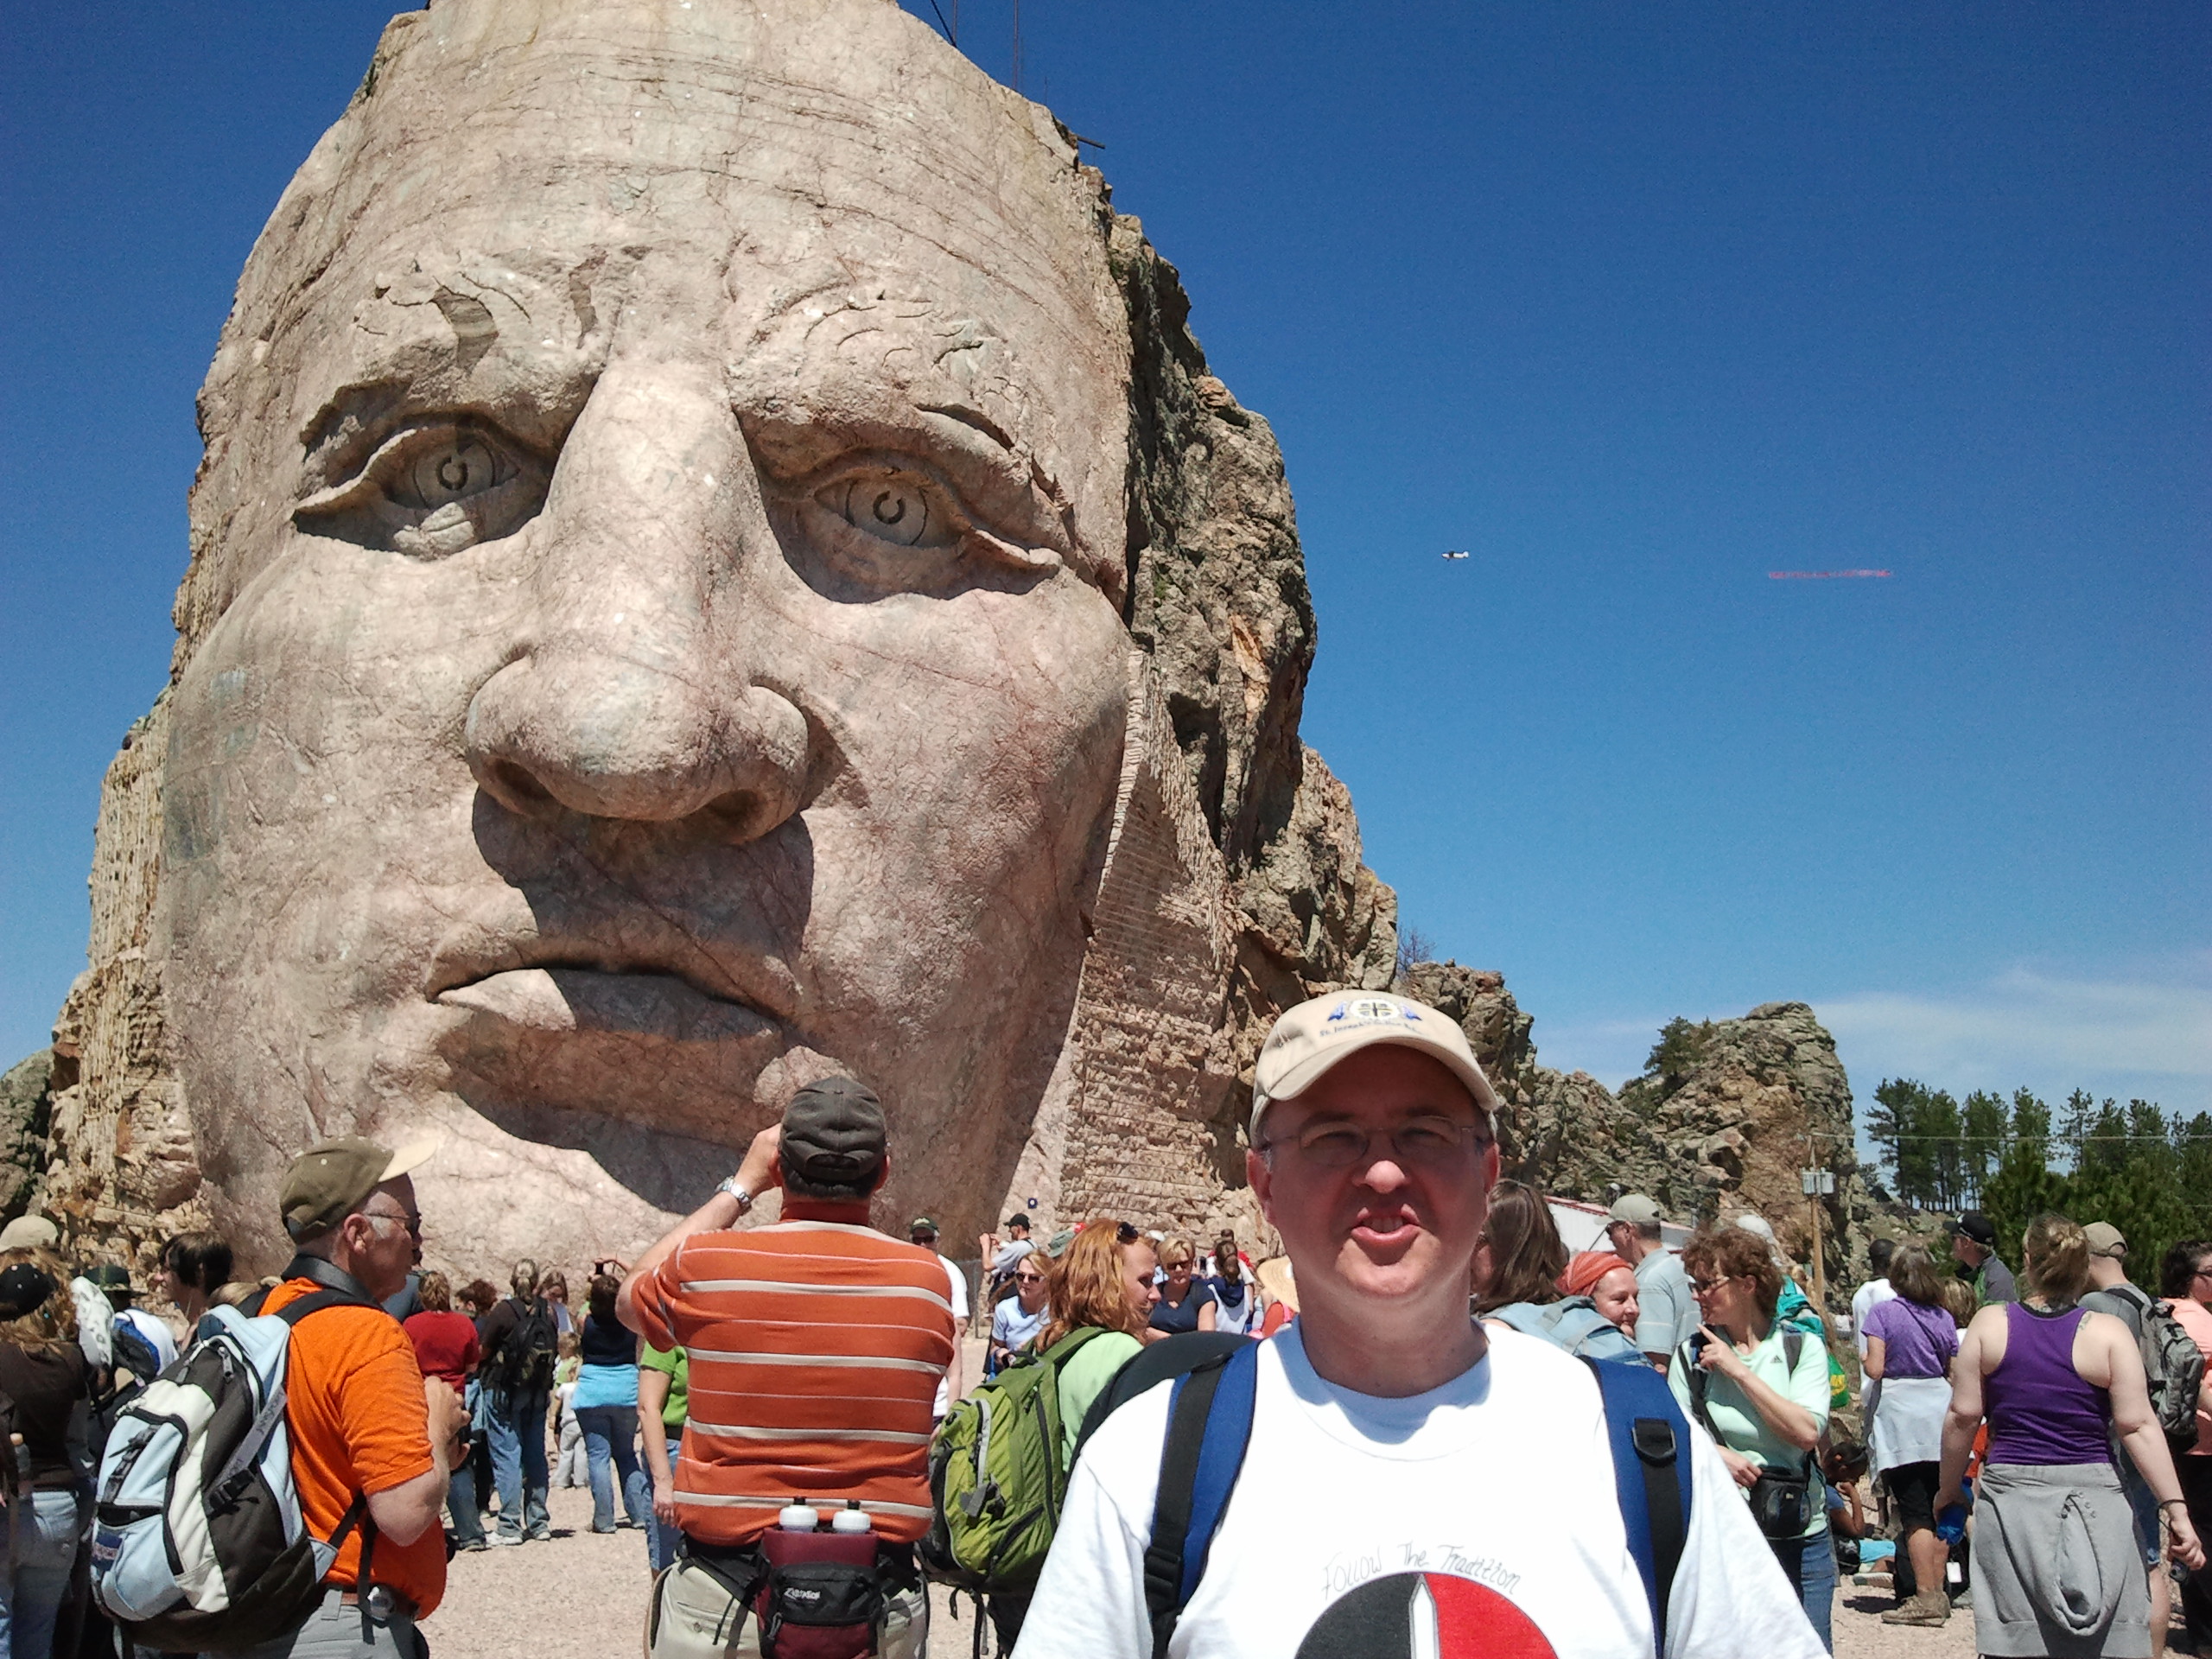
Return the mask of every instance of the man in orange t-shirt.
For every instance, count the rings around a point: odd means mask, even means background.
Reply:
[[[308,1530],[340,1544],[321,1605],[297,1630],[248,1650],[251,1659],[418,1659],[428,1651],[415,1622],[435,1609],[445,1590],[446,1555],[440,1520],[453,1457],[468,1420],[454,1389],[442,1379],[423,1379],[407,1335],[379,1304],[404,1286],[422,1226],[408,1173],[430,1154],[429,1142],[415,1142],[396,1153],[363,1140],[345,1138],[311,1147],[289,1166],[280,1198],[285,1225],[298,1253],[260,1310],[269,1314],[321,1289],[339,1289],[359,1300],[316,1311],[292,1328],[288,1361],[286,1415],[295,1480]]]

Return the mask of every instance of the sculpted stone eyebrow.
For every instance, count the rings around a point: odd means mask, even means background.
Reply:
[[[938,415],[960,423],[971,428],[988,437],[1011,454],[1018,453],[1018,446],[998,425],[981,412],[963,406],[924,404],[917,406],[922,412]]]
[[[521,443],[549,457],[556,454],[596,381],[598,366],[575,353],[537,349],[470,356],[462,342],[418,338],[361,367],[330,395],[302,429],[300,440],[310,488],[324,486],[346,475],[401,421],[437,416],[465,417],[498,427]]]

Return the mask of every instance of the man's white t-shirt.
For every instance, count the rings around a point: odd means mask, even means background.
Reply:
[[[971,1310],[964,1275],[957,1265],[939,1253],[938,1258],[944,1268],[948,1280],[956,1342],[963,1341]],[[933,1417],[941,1420],[949,1409],[950,1382],[949,1374],[940,1380],[933,1407]]]
[[[1401,1400],[1360,1395],[1324,1382],[1311,1369],[1294,1325],[1262,1347],[1251,1442],[1200,1583],[1168,1646],[1172,1659],[1332,1659],[1340,1654],[1649,1659],[1653,1651],[1649,1603],[1626,1542],[1599,1393],[1586,1367],[1547,1342],[1509,1331],[1491,1332],[1486,1357],[1443,1388]],[[1165,1383],[1116,1412],[1085,1446],[1014,1659],[1148,1659],[1152,1649],[1142,1578],[1171,1388]],[[1668,1652],[1704,1659],[1826,1659],[1797,1599],[1706,1435],[1692,1432],[1693,1523],[1671,1599]]]
[[[1869,1280],[1854,1293],[1851,1306],[1853,1337],[1859,1357],[1863,1360],[1868,1352],[1865,1328],[1866,1318],[1874,1307],[1894,1298],[1897,1294],[1886,1277]]]

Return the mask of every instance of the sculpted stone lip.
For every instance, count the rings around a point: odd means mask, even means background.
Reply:
[[[605,1032],[660,1037],[688,1044],[755,1039],[780,1032],[779,1020],[746,1003],[708,994],[671,973],[614,972],[568,966],[506,969],[440,992],[434,999],[442,1005],[489,1014],[518,1027],[543,1033]]]
[[[786,1025],[747,1004],[710,995],[672,973],[545,966],[504,969],[438,993],[434,1001],[457,1017],[437,1041],[458,1093],[524,1139],[593,1147],[603,1141],[605,1122],[641,1126],[715,1145],[736,1145],[759,1124],[752,1097],[763,1072],[795,1045]]]

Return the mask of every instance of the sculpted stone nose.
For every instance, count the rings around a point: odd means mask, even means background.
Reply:
[[[734,418],[706,372],[664,363],[607,370],[564,446],[538,529],[543,545],[530,575],[535,597],[518,652],[473,697],[466,720],[465,754],[480,786],[512,811],[542,817],[566,810],[606,818],[667,822],[709,814],[730,837],[750,840],[785,820],[802,804],[809,741],[804,719],[788,699],[750,679],[746,647],[738,524],[759,515],[756,478]]]

